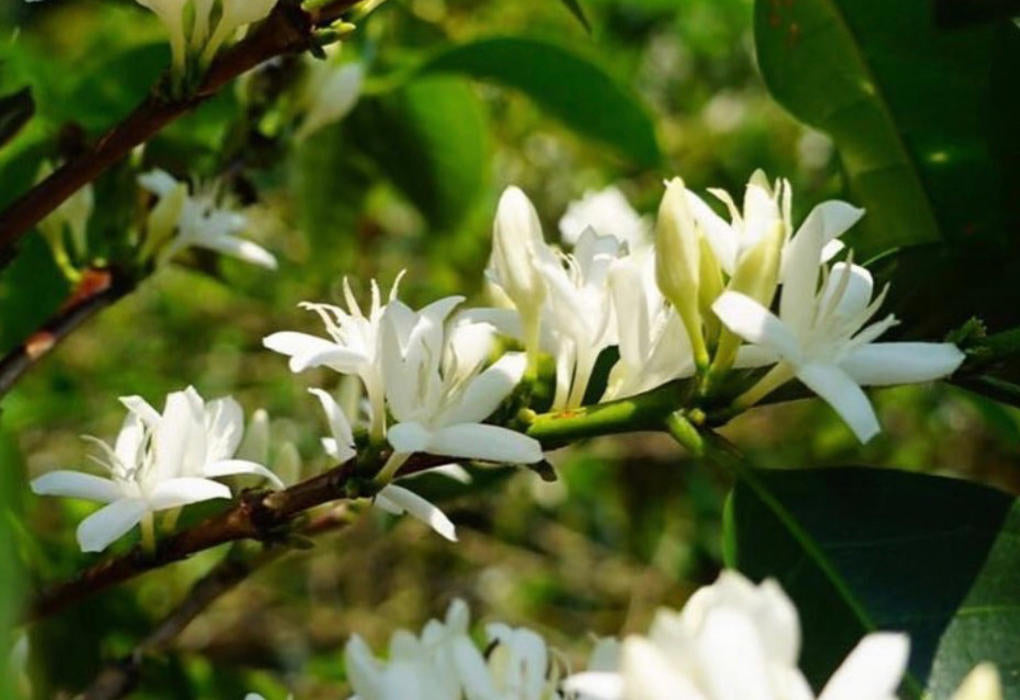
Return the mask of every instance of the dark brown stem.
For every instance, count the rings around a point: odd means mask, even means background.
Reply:
[[[314,42],[314,29],[328,25],[357,3],[357,0],[336,0],[313,12],[305,12],[295,5],[282,1],[247,37],[225,52],[213,63],[198,89],[184,98],[171,100],[153,92],[133,112],[90,147],[58,169],[8,206],[0,215],[0,258],[8,254],[18,239],[72,195],[171,123],[214,95],[226,84],[243,73],[274,57],[306,50]]]
[[[22,343],[10,351],[0,361],[0,398],[7,394],[24,373],[40,361],[75,329],[101,311],[132,291],[135,286],[134,280],[118,271],[109,269],[91,269],[86,271],[77,287],[62,308]]]
[[[162,540],[154,553],[147,553],[139,545],[123,555],[106,559],[86,569],[71,580],[55,585],[39,594],[29,605],[24,621],[31,622],[56,613],[96,593],[150,571],[184,559],[193,554],[225,543],[248,539],[269,542],[285,538],[288,526],[297,516],[314,507],[336,500],[372,495],[370,482],[358,478],[363,475],[356,460],[351,460],[319,475],[281,491],[244,493],[239,501],[224,511]],[[405,475],[447,463],[450,459],[429,455],[414,455],[401,469],[400,474]]]

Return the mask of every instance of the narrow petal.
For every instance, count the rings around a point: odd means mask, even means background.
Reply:
[[[416,422],[405,422],[392,426],[387,433],[387,440],[397,453],[412,454],[416,452],[424,452],[428,450],[432,436],[432,432],[424,426]]]
[[[879,386],[926,382],[950,375],[959,368],[966,356],[952,343],[896,342],[867,344],[854,350],[840,363],[840,367],[850,375],[854,381],[863,386]]]
[[[818,204],[808,216],[815,215],[822,219],[823,240],[827,243],[839,237],[857,223],[865,215],[865,210],[839,200],[831,200]]]
[[[809,215],[788,245],[785,254],[782,267],[782,292],[780,298],[780,317],[796,331],[806,328],[810,322],[815,303],[822,252],[824,245],[824,223],[821,214],[816,211]]]
[[[909,640],[906,635],[894,633],[873,633],[863,638],[828,681],[818,700],[883,700],[893,698],[905,672],[909,654]]]
[[[31,482],[31,490],[38,495],[59,496],[108,503],[118,500],[122,497],[122,492],[118,485],[112,480],[80,472],[64,470],[58,470],[44,474]]]
[[[113,502],[94,513],[81,522],[77,530],[77,540],[83,552],[100,552],[134,527],[148,510],[147,504],[142,500],[124,498]]]
[[[271,350],[291,357],[290,369],[295,373],[312,366],[304,362],[305,357],[314,356],[333,351],[339,347],[336,343],[310,334],[288,331],[273,333],[263,339],[263,345]]]
[[[467,383],[459,402],[442,416],[441,422],[450,424],[479,422],[489,417],[520,382],[526,366],[526,356],[522,353],[507,353],[488,368],[473,378]]]
[[[380,490],[379,495],[403,511],[426,524],[443,537],[451,541],[457,541],[454,525],[440,509],[423,498],[405,488],[391,484]]]
[[[712,309],[724,324],[733,332],[748,342],[766,347],[794,364],[799,363],[801,355],[798,341],[788,326],[758,302],[742,294],[734,292],[725,292],[713,305]]]
[[[624,682],[623,676],[616,672],[600,671],[588,671],[575,674],[565,678],[563,686],[565,691],[573,696],[578,696],[590,700],[623,700]]]
[[[868,398],[858,384],[845,372],[834,365],[818,363],[809,363],[796,369],[796,376],[810,389],[826,401],[843,419],[863,444],[867,442],[881,430],[877,418]]]
[[[278,265],[276,257],[260,246],[250,241],[227,235],[207,236],[194,241],[193,245],[206,248],[241,260],[256,265],[272,270],[276,270]]]
[[[277,488],[284,489],[284,483],[276,474],[264,466],[252,461],[237,459],[218,460],[205,466],[204,476],[211,479],[242,474],[256,475],[266,478]]]
[[[183,477],[164,481],[156,485],[149,494],[149,505],[153,511],[175,508],[212,499],[231,497],[230,489],[225,485],[205,478],[191,477]]]
[[[355,451],[353,433],[351,426],[346,416],[341,408],[329,393],[317,388],[310,388],[309,392],[318,398],[326,415],[332,437],[335,442],[336,452],[333,457],[341,461],[345,461],[355,456]]]
[[[206,458],[212,461],[233,457],[241,442],[244,432],[244,417],[243,410],[239,403],[231,397],[223,397],[209,402],[205,406],[205,422],[207,433],[210,443],[210,450]]]
[[[153,429],[158,425],[160,418],[159,412],[141,396],[134,395],[120,397],[120,402],[134,414],[138,416],[149,429]]]
[[[540,461],[543,457],[541,445],[537,440],[518,432],[498,426],[474,423],[466,423],[441,428],[432,433],[425,451],[437,455],[513,464],[527,464]]]

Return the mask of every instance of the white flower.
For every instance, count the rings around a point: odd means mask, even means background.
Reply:
[[[649,222],[635,211],[620,190],[613,185],[599,191],[586,191],[581,199],[571,202],[559,222],[559,229],[563,243],[574,246],[588,227],[593,228],[599,235],[611,235],[627,245],[631,252],[648,247],[651,243],[651,234]]]
[[[307,106],[305,115],[300,127],[295,134],[295,139],[302,140],[323,127],[341,120],[354,108],[360,95],[364,78],[364,67],[359,63],[348,63],[338,67],[335,63],[316,60],[309,68],[311,73],[304,91]]]
[[[385,396],[381,351],[381,323],[388,305],[395,299],[402,274],[394,282],[387,305],[382,305],[380,291],[375,279],[371,283],[371,303],[366,316],[361,310],[346,278],[343,282],[347,310],[332,305],[304,303],[302,307],[316,312],[325,324],[330,340],[299,332],[279,332],[266,337],[262,343],[271,350],[290,356],[290,368],[294,373],[318,366],[327,366],[340,373],[357,375],[363,382],[371,410],[371,434],[375,440],[381,440],[385,432],[386,421]]]
[[[770,580],[755,586],[737,572],[727,571],[713,584],[697,591],[679,613],[662,609],[657,615],[647,636],[630,636],[622,644],[619,671],[590,671],[573,676],[565,683],[567,690],[589,698],[632,700],[811,700],[815,697],[796,664],[800,648],[800,628],[796,609],[778,585]],[[878,633],[865,636],[827,683],[818,700],[893,700],[906,668],[909,644],[904,634]]]
[[[560,677],[558,668],[552,663],[545,641],[537,633],[525,628],[513,628],[501,623],[494,623],[486,626],[487,637],[491,648],[487,662],[488,667],[496,693],[495,697],[504,700],[550,700],[560,697],[558,693]]]
[[[694,372],[694,357],[683,324],[674,307],[668,305],[654,281],[653,263],[650,255],[642,259],[633,255],[613,262],[610,272],[609,281],[612,302],[616,310],[617,335],[620,358],[610,373],[603,401],[633,396]]]
[[[407,513],[426,524],[446,539],[456,541],[455,526],[440,509],[408,489],[394,484],[387,484],[375,495],[374,504],[380,508],[394,515],[400,515]],[[353,459],[356,455],[352,427],[342,409],[328,393],[320,389],[308,390],[318,398],[326,415],[330,430],[330,437],[322,439],[323,448],[330,457],[340,463]],[[455,473],[454,478],[462,478],[461,474]],[[442,467],[437,467],[434,471],[442,471]]]
[[[556,264],[556,257],[551,248],[545,243],[537,213],[527,196],[517,187],[508,187],[501,196],[493,226],[492,251],[486,274],[493,291],[501,305],[515,308],[520,317],[520,333],[528,354],[529,363],[534,367],[539,349],[543,307],[546,297],[546,282],[538,267],[540,263]]]
[[[162,416],[141,398],[134,396],[120,399],[129,410],[113,448],[95,438],[86,438],[101,449],[102,455],[90,457],[107,470],[110,479],[72,471],[53,471],[34,480],[31,487],[35,493],[98,501],[109,504],[85,519],[78,528],[78,541],[84,551],[100,551],[153,513],[215,498],[230,498],[229,488],[210,479],[237,474],[257,474],[278,483],[276,477],[261,465],[232,458],[243,433],[243,419],[240,408],[232,398],[218,399],[205,404],[195,391],[191,388],[168,395]]]
[[[821,216],[810,217],[790,245],[784,272],[779,318],[755,300],[737,293],[727,292],[712,307],[726,327],[756,347],[745,349],[739,364],[757,366],[779,362],[739,402],[748,406],[794,376],[826,401],[839,413],[862,443],[867,441],[880,430],[873,408],[860,387],[923,382],[946,376],[956,370],[965,357],[952,343],[873,342],[897,321],[891,315],[870,325],[865,325],[882,304],[884,293],[872,302],[873,282],[870,273],[862,267],[846,263],[836,263],[818,291],[818,275],[827,233]]]
[[[463,601],[455,600],[448,609],[445,621],[431,620],[425,625],[420,638],[405,630],[399,630],[391,637],[388,659],[384,662],[374,657],[366,643],[354,634],[346,646],[344,654],[348,679],[359,700],[458,700],[464,696],[473,700],[498,700],[482,656],[468,635],[469,614]]]
[[[237,237],[248,226],[245,216],[220,202],[219,188],[215,185],[204,186],[189,196],[186,184],[179,182],[163,170],[154,170],[139,177],[140,185],[160,198],[150,217],[146,250],[162,245],[158,262],[165,263],[182,250],[189,247],[201,247],[238,258],[244,261],[270,269],[276,269],[277,263],[275,257],[257,244]],[[176,235],[165,243],[174,230]]]
[[[389,428],[386,437],[398,456],[421,452],[451,457],[521,464],[542,460],[541,445],[532,438],[507,428],[482,423],[514,389],[523,375],[526,361],[520,353],[509,353],[482,371],[492,346],[493,328],[487,324],[461,322],[446,330],[445,320],[463,297],[450,297],[434,302],[416,313],[398,300],[391,301],[384,315],[382,352],[387,402],[396,424]]]
[[[617,342],[612,300],[609,289],[609,268],[623,252],[619,240],[612,236],[601,236],[590,228],[581,235],[571,255],[560,255],[558,260],[537,262],[548,287],[546,315],[550,333],[555,340],[556,386],[552,409],[563,410],[581,406],[599,353]]]

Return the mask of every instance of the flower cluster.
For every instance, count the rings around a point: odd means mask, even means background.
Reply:
[[[697,590],[681,611],[659,610],[647,635],[630,635],[621,642],[611,638],[598,641],[583,672],[572,673],[566,660],[533,631],[497,623],[485,625],[485,644],[480,650],[470,635],[468,608],[460,599],[451,603],[444,621],[430,620],[419,635],[400,629],[392,635],[386,660],[378,659],[358,635],[352,636],[345,651],[347,677],[358,700],[402,700],[407,697],[434,700],[548,700],[559,698],[586,700],[811,700],[817,698],[797,664],[802,642],[797,609],[778,584],[769,579],[756,586],[736,571],[724,571],[715,583]],[[906,671],[910,640],[903,634],[881,632],[865,636],[825,684],[817,700],[893,700]],[[1001,689],[995,668],[983,663],[973,670],[951,700],[1001,700]]]
[[[595,363],[601,351],[616,344],[620,355],[601,400],[636,395],[674,379],[698,374],[704,394],[722,374],[733,368],[769,368],[735,403],[745,409],[794,377],[829,403],[864,443],[880,429],[862,386],[923,382],[951,374],[961,363],[964,355],[951,343],[875,342],[896,320],[891,315],[868,325],[884,300],[885,290],[875,298],[871,273],[851,260],[831,262],[845,250],[838,238],[858,221],[864,212],[838,200],[818,204],[794,233],[791,188],[784,180],[771,185],[760,171],[748,181],[742,208],[724,191],[710,190],[729,211],[729,222],[676,178],[667,183],[654,229],[654,246],[646,241],[641,220],[619,196],[600,193],[571,208],[560,226],[568,239],[577,240],[569,255],[545,242],[537,214],[523,192],[511,187],[502,197],[496,219],[492,256],[487,275],[501,308],[476,312],[524,343],[531,359],[546,351],[556,359],[555,410],[573,409],[584,403]],[[770,310],[778,294],[778,316]]]
[[[227,397],[206,402],[192,387],[168,394],[162,414],[139,396],[122,397],[121,401],[129,411],[113,446],[91,436],[85,438],[100,450],[90,458],[109,473],[107,478],[76,471],[57,470],[45,474],[32,481],[32,490],[37,494],[78,498],[108,504],[82,521],[77,531],[77,539],[83,551],[101,551],[138,524],[142,524],[144,541],[151,546],[154,535],[153,513],[161,511],[176,511],[184,506],[211,499],[231,498],[230,488],[214,479],[241,474],[261,475],[280,487],[280,480],[262,465],[252,461],[235,458],[244,432],[243,410],[234,399]]]

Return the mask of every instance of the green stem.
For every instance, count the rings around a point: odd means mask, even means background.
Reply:
[[[154,513],[150,512],[146,512],[143,516],[140,522],[141,534],[141,544],[143,549],[146,553],[151,555],[155,553],[156,549],[156,543]]]

